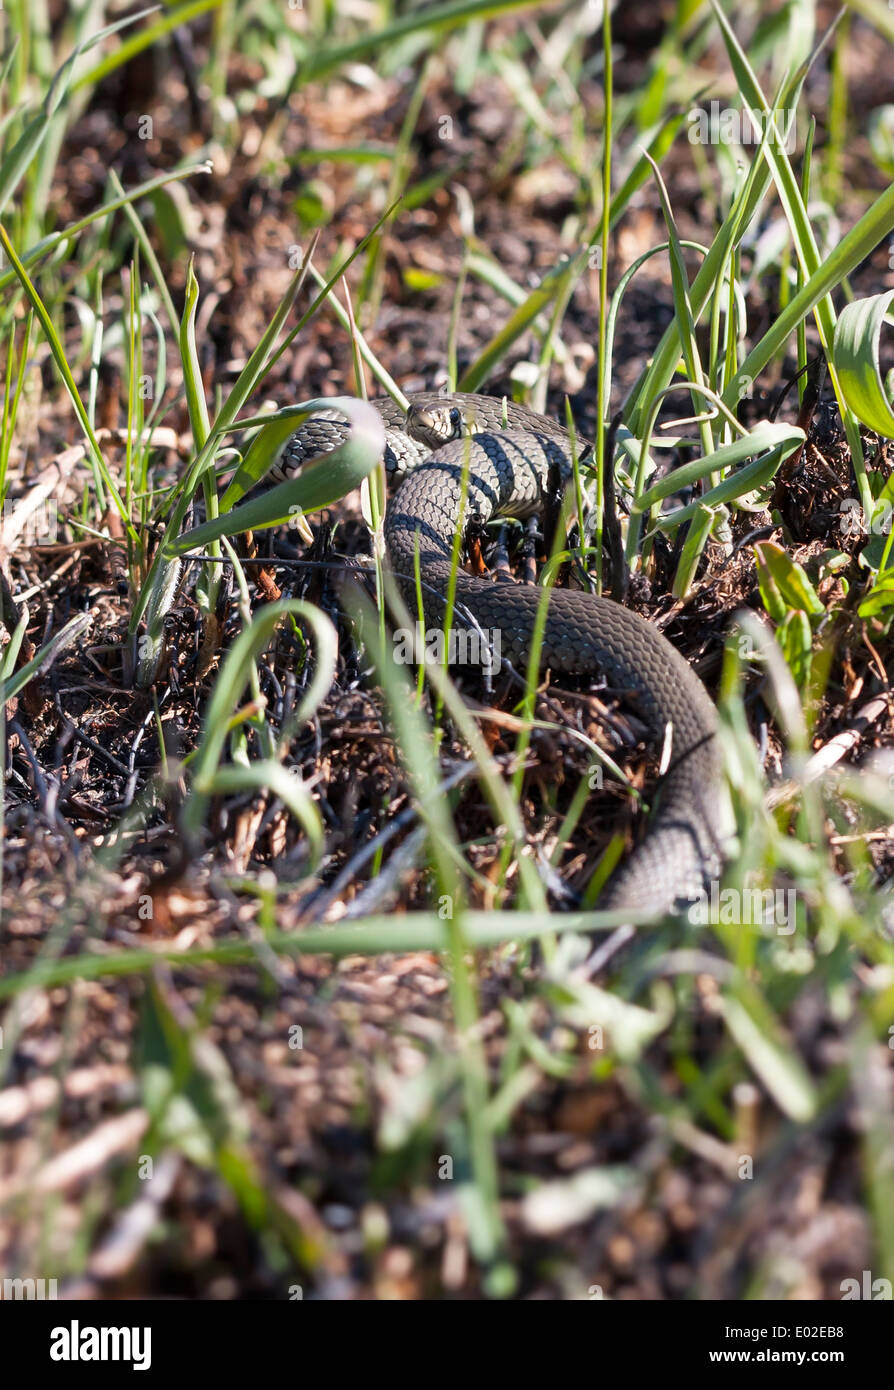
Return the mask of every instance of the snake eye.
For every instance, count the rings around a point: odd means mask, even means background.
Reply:
[[[461,411],[457,408],[452,408],[449,413],[449,420],[451,432],[451,437],[456,438],[461,437],[463,430],[463,419]]]

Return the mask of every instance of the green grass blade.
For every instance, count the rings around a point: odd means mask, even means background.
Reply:
[[[889,290],[881,294],[855,300],[843,308],[836,326],[832,349],[832,355],[841,383],[842,390],[849,406],[860,421],[884,437],[894,438],[894,412],[880,371],[880,344],[881,330],[894,297],[894,291]]]
[[[235,764],[216,769],[207,786],[209,796],[250,791],[267,792],[281,800],[305,831],[309,845],[309,865],[312,870],[319,864],[324,848],[323,826],[319,811],[309,792],[293,771],[273,759],[268,758],[250,762],[246,767]]]
[[[139,540],[114,481],[111,476],[71,372],[62,346],[48,312],[15,251],[4,227],[0,224],[0,243],[11,263],[30,303],[42,327],[58,370],[87,440],[91,460],[109,493],[133,543],[138,544]]]
[[[348,438],[336,449],[307,464],[297,477],[277,486],[260,496],[167,542],[164,556],[171,558],[223,537],[282,524],[302,513],[315,511],[336,501],[358,486],[382,457],[385,445],[384,423],[378,412],[365,402],[345,397],[319,398],[306,403],[284,421],[280,418],[265,427],[253,443],[259,458],[265,457],[268,448],[276,454],[306,416],[324,408],[342,410],[352,427]]]
[[[52,129],[54,118],[70,91],[74,92],[81,83],[71,83],[72,72],[78,58],[109,36],[134,23],[151,11],[147,10],[121,19],[105,27],[78,44],[53,76],[41,110],[27,126],[0,166],[0,215]]]
[[[195,839],[204,821],[208,803],[221,770],[220,765],[230,728],[230,722],[250,678],[255,658],[266,645],[277,625],[288,616],[300,617],[310,625],[316,639],[317,653],[316,671],[302,701],[300,719],[306,719],[314,712],[331,685],[335,670],[337,639],[333,624],[319,609],[301,600],[282,600],[264,607],[254,618],[250,625],[242,630],[227,654],[216,679],[205,713],[202,736],[192,765],[192,786],[182,814],[183,831],[191,841]]]
[[[164,960],[176,968],[208,964],[228,965],[257,963],[257,943],[241,937],[209,947],[111,950],[39,962],[33,969],[0,979],[0,999],[13,997],[24,989],[56,987],[77,979],[95,979],[140,974]],[[443,953],[445,946],[444,921],[434,912],[412,912],[397,918],[392,915],[369,918],[343,925],[268,934],[264,942],[270,949],[289,956],[328,955],[338,958],[354,954],[370,956],[387,952],[399,954],[420,951]],[[547,930],[562,934],[586,934],[616,930],[618,923],[617,912],[594,912],[554,914],[527,912],[490,912],[469,910],[464,916],[464,930],[471,947],[488,950],[504,943],[535,940]],[[630,910],[624,919],[642,926],[654,921],[654,915]]]
[[[80,614],[73,618],[39,650],[33,658],[21,669],[0,682],[0,706],[4,705],[15,696],[37,675],[44,673],[60,653],[69,647],[88,629],[92,622],[92,617],[88,614]]]
[[[723,401],[733,409],[738,403],[742,381],[754,381],[799,323],[828,292],[841,283],[894,229],[894,183],[892,183],[840,242],[790,301],[767,332],[751,350],[741,366],[735,380],[728,385],[723,394]]]
[[[93,88],[107,76],[129,62],[139,53],[154,45],[164,35],[219,6],[222,0],[194,0],[178,9],[167,11],[161,19],[133,36],[74,82],[71,87],[73,92]],[[155,12],[162,7],[156,6],[128,18],[127,23],[131,23],[138,19]],[[124,25],[120,24],[105,31],[103,36]]]
[[[644,512],[657,503],[700,480],[713,472],[733,468],[756,455],[764,455],[772,450],[785,450],[783,457],[788,456],[805,438],[804,431],[798,427],[781,422],[763,421],[746,435],[714,451],[706,456],[674,470],[656,483],[633,502],[631,510],[634,514]],[[722,500],[730,500],[750,489],[743,487]],[[742,475],[733,474],[729,482]]]
[[[384,28],[367,32],[348,42],[328,48],[323,48],[307,57],[301,65],[299,76],[301,82],[315,81],[334,69],[366,57],[383,47],[390,48],[401,38],[425,29],[443,33],[474,20],[479,21],[502,16],[522,10],[535,8],[536,0],[448,0],[447,4],[435,5],[411,10]]]

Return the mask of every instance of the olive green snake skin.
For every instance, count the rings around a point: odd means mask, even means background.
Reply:
[[[694,898],[719,871],[722,853],[718,837],[720,770],[716,711],[699,679],[672,645],[645,618],[613,601],[576,590],[554,589],[550,595],[540,661],[553,671],[598,676],[623,695],[668,757],[649,834],[610,881],[599,902],[600,908],[663,914]],[[566,482],[571,470],[571,444],[567,432],[550,419],[513,403],[485,396],[424,393],[411,397],[408,417],[392,401],[373,401],[386,423],[386,466],[392,479],[402,479],[387,507],[384,530],[390,564],[411,610],[415,612],[414,554],[418,543],[425,623],[429,628],[443,624],[452,568],[453,539],[461,515],[463,470],[468,469],[464,527],[480,526],[496,516],[527,517],[537,511],[556,476]],[[465,624],[464,611],[486,632],[499,631],[502,657],[522,674],[526,671],[534,624],[543,593],[541,588],[474,577],[457,572],[452,627]],[[291,439],[276,471],[279,477],[291,476],[304,460],[335,448],[348,434],[343,416],[310,419]]]

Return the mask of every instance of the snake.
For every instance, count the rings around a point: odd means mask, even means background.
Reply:
[[[392,487],[384,519],[384,536],[390,567],[413,614],[418,606],[415,570],[417,548],[425,630],[444,626],[451,583],[455,582],[450,628],[464,625],[500,635],[500,657],[525,672],[544,588],[472,575],[454,564],[454,539],[461,520],[464,535],[498,517],[526,518],[536,514],[555,490],[556,478],[567,484],[573,470],[572,441],[567,430],[548,417],[511,400],[470,393],[421,392],[410,396],[407,414],[390,398],[372,401],[385,425],[384,462]],[[602,888],[598,908],[660,917],[675,913],[697,898],[722,868],[723,847],[719,837],[721,769],[716,709],[699,677],[668,639],[642,615],[612,599],[578,589],[552,588],[549,595],[539,663],[554,673],[598,678],[623,697],[664,753],[649,832]],[[305,422],[290,439],[272,475],[281,480],[292,477],[305,462],[338,447],[348,436],[349,424],[334,412],[324,411]],[[578,441],[578,458],[584,456],[586,441]]]

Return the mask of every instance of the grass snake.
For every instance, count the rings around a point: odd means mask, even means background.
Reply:
[[[600,908],[665,913],[694,898],[720,869],[720,761],[715,707],[687,662],[650,622],[617,602],[582,591],[554,588],[550,595],[540,663],[555,672],[599,676],[621,693],[668,755],[657,793],[657,807],[647,837],[610,879],[599,901]],[[442,626],[451,575],[455,532],[462,513],[464,531],[500,516],[527,517],[539,510],[557,476],[567,482],[572,466],[570,437],[557,423],[518,404],[483,395],[431,393],[412,395],[407,416],[392,400],[374,401],[386,425],[386,469],[397,485],[386,510],[384,533],[390,563],[412,612],[417,608],[413,558],[418,541],[425,625]],[[542,588],[470,576],[462,568],[457,572],[452,627],[463,624],[463,609],[486,631],[500,631],[501,656],[525,673]],[[348,435],[344,417],[326,412],[305,423],[289,442],[275,473],[290,477],[305,460],[336,448]],[[463,467],[468,468],[465,507],[462,511]]]

